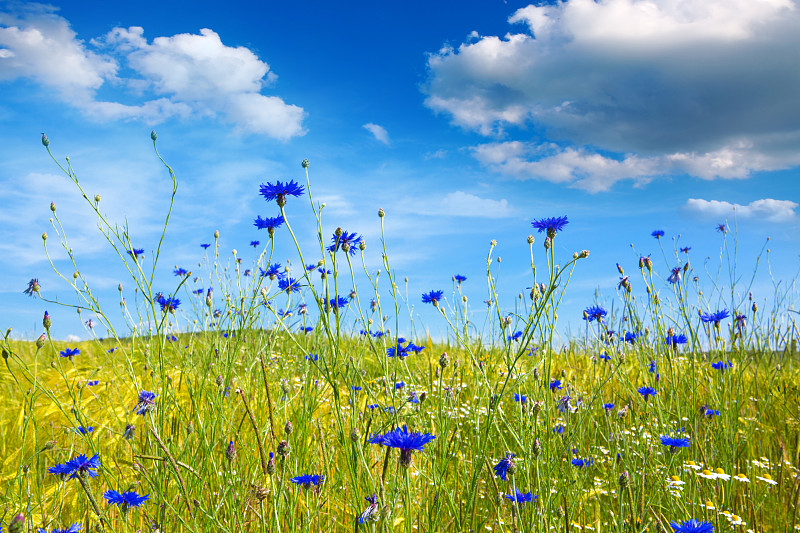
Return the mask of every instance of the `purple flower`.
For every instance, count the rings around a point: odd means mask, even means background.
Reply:
[[[139,394],[138,402],[133,410],[136,414],[144,416],[146,413],[150,412],[155,409],[155,399],[156,395],[151,392],[143,390]]]
[[[680,267],[675,267],[671,270],[671,274],[668,278],[668,282],[672,284],[679,283],[681,280],[681,274],[682,268]]]
[[[29,296],[33,297],[40,291],[40,286],[39,282],[37,278],[32,278],[28,283],[27,288],[22,292]]]

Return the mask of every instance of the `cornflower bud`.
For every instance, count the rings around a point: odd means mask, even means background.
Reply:
[[[43,327],[47,330],[49,330],[52,324],[51,319],[47,311],[45,311],[42,323],[43,323]]]
[[[619,480],[619,485],[622,490],[624,490],[628,487],[630,479],[628,471],[625,471],[620,475]]]
[[[755,313],[757,310],[757,306],[755,302],[754,302],[752,306],[752,311]]]
[[[43,241],[46,241],[48,236],[46,232],[43,232],[41,237]]]
[[[192,434],[194,430],[193,422],[190,421],[186,426],[186,432],[187,436]]]
[[[41,141],[44,147],[48,147],[50,143],[49,139],[45,133],[42,133],[42,136]]]
[[[279,443],[277,447],[277,452],[281,457],[285,457],[289,455],[291,452],[291,448],[287,441],[284,440]]]
[[[552,241],[550,237],[549,236],[545,239],[544,244],[544,248],[547,250],[551,247],[552,243]]]
[[[365,241],[362,239],[359,244],[359,250],[361,251],[365,251],[366,247]]]
[[[307,168],[310,166],[310,163],[308,159],[303,159],[301,163],[302,168],[306,169]]]
[[[527,239],[527,243],[530,245],[534,243],[535,240],[533,235],[528,235]]]
[[[156,141],[157,139],[157,134],[155,130],[151,130],[150,136],[152,141]]]
[[[291,422],[292,421],[287,421],[284,428],[284,431],[288,437],[290,435],[293,431],[293,426]]]
[[[385,212],[381,207],[378,211],[378,215],[381,219],[382,218],[385,216]]]
[[[269,458],[266,469],[267,470],[267,474],[270,475],[274,474],[275,470],[275,465],[274,454],[275,453],[271,452],[269,454]]]
[[[23,533],[25,530],[25,518],[23,514],[19,513],[14,517],[8,525],[8,533]]]
[[[425,391],[423,391],[423,392],[419,394],[419,400],[420,402],[424,402],[426,400],[427,396],[427,392]]]
[[[226,458],[229,462],[229,463],[235,460],[237,455],[236,449],[232,440],[231,440],[226,450]]]
[[[36,341],[36,345],[37,349],[41,349],[44,345],[46,340],[45,334],[41,334],[37,339]]]
[[[541,452],[541,445],[538,439],[539,438],[535,438],[533,442],[531,452],[533,457],[535,458],[539,456]]]
[[[98,204],[101,200],[101,195],[97,194],[96,196],[95,194],[95,200]]]
[[[217,239],[218,239],[220,234],[218,230],[214,232],[214,238]]]
[[[56,204],[53,202],[51,202],[50,206],[50,210],[53,212],[57,211],[56,210]]]
[[[57,443],[55,440],[50,440],[45,443],[41,451],[54,449]]]
[[[588,250],[582,250],[579,255],[580,258],[585,258],[589,256],[590,255],[590,251]]]
[[[215,382],[217,386],[221,386],[223,383],[224,379],[222,375],[217,375]]]
[[[443,352],[439,360],[439,365],[442,369],[448,366],[449,360],[448,354],[445,352]]]
[[[359,442],[361,437],[360,433],[357,427],[354,426],[351,431],[350,436],[351,441],[355,443]]]

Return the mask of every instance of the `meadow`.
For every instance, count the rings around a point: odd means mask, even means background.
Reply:
[[[703,282],[685,250],[665,250],[665,262],[642,256],[635,272],[619,271],[616,312],[587,301],[581,335],[560,343],[556,334],[559,306],[590,251],[560,249],[558,235],[570,229],[566,214],[531,221],[530,250],[530,292],[511,303],[502,301],[495,286],[493,243],[486,243],[486,280],[467,279],[459,274],[415,298],[417,305],[432,305],[448,336],[436,340],[400,320],[409,306],[391,263],[391,244],[381,240],[383,268],[372,272],[362,259],[366,244],[360,236],[342,229],[323,235],[321,206],[313,200],[308,160],[297,166],[302,180],[264,182],[258,192],[276,216],[253,220],[266,238],[253,265],[238,258],[226,269],[217,235],[198,249],[200,269],[175,268],[173,287],[154,287],[155,274],[166,270],[161,244],[147,253],[131,242],[129,228],[113,225],[103,214],[101,199],[85,194],[68,160],[63,164],[50,154],[94,215],[100,232],[129,274],[119,292],[125,323],[114,323],[80,272],[57,272],[74,290],[80,311],[98,319],[89,329],[108,333],[88,341],[68,343],[49,336],[53,321],[74,319],[76,305],[57,305],[35,278],[25,291],[43,304],[42,336],[34,342],[14,340],[8,331],[2,342],[0,425],[0,525],[7,531],[293,532],[298,531],[507,532],[787,531],[800,529],[797,507],[800,490],[800,404],[794,279],[771,295],[772,309],[759,309],[746,284]],[[285,210],[287,202],[305,202],[318,227],[318,249],[301,250]],[[53,203],[53,235],[43,235],[45,249],[60,246],[77,266]],[[296,243],[296,258],[290,267],[273,262],[275,239]],[[475,304],[461,293],[465,283],[486,283],[491,297]],[[174,199],[178,183],[172,169],[164,162]],[[382,226],[388,215],[380,210],[375,221]],[[161,241],[170,223],[166,212]]]

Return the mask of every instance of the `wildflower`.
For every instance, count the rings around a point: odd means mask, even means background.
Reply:
[[[136,260],[140,260],[139,259],[144,257],[145,252],[143,248],[132,248],[134,249],[128,251],[128,254]]]
[[[278,284],[280,289],[288,293],[297,292],[301,287],[300,283],[293,278],[286,277],[279,280]]]
[[[365,497],[365,500],[370,503],[366,510],[360,515],[358,519],[358,523],[362,525],[368,521],[375,521],[379,520],[380,516],[379,511],[379,506],[377,502],[377,498],[375,494]]]
[[[598,356],[600,360],[610,361],[613,359],[607,353],[603,352]]]
[[[601,322],[606,317],[607,313],[605,309],[599,306],[595,305],[587,308],[584,311],[584,320],[587,320],[589,322],[595,321]]]
[[[626,332],[625,336],[624,337],[624,341],[630,344],[635,344],[641,334],[641,333],[637,331],[632,331],[634,332]]]
[[[638,388],[638,393],[642,395],[643,396],[645,400],[647,400],[649,396],[654,396],[658,394],[657,390],[652,387],[647,386]]]
[[[682,486],[680,485],[685,485],[685,481],[684,483],[678,476],[673,475],[667,480],[668,486],[673,487]]]
[[[665,232],[662,230],[656,230],[651,233],[651,234],[654,238],[659,239],[665,235]]]
[[[740,472],[733,476],[733,479],[739,482],[748,483],[750,483],[750,481],[745,474]]]
[[[81,531],[82,527],[81,522],[74,522],[69,528],[65,529],[53,529],[50,533],[77,533]],[[37,533],[48,533],[45,529],[41,528],[37,528]],[[9,533],[11,533],[11,528],[9,525]]]
[[[604,403],[603,406],[606,412],[612,411],[615,406],[615,404],[613,403]]]
[[[551,390],[552,391],[559,390],[563,388],[560,379],[556,379],[552,381],[551,382],[549,386]]]
[[[189,274],[189,273],[186,269],[180,268],[178,268],[174,270],[173,273],[175,276],[185,276]]]
[[[515,465],[513,459],[516,455],[508,452],[506,456],[501,459],[493,468],[495,475],[503,480],[507,480],[507,474],[509,473],[513,474],[515,470]]]
[[[312,486],[317,486],[324,481],[324,475],[308,474],[304,474],[290,479],[291,482],[300,486],[306,489],[310,488]]]
[[[519,402],[523,405],[527,404],[528,397],[526,396],[515,393],[514,396],[514,401]]]
[[[281,263],[275,263],[268,266],[266,270],[260,269],[261,273],[261,277],[269,277],[270,279],[281,278],[284,276],[284,272],[281,267]]]
[[[725,481],[731,480],[730,479],[730,475],[726,474],[722,468],[716,468],[714,472],[714,474],[717,479],[721,479]]]
[[[695,462],[690,460],[686,462],[685,467],[698,471],[702,470],[702,466],[701,465],[697,465]]]
[[[154,393],[147,391],[143,390],[139,392],[138,402],[132,411],[139,415],[143,416],[147,413],[153,411],[155,408],[155,399],[156,395]]]
[[[232,439],[226,449],[225,456],[229,463],[235,460],[237,456],[237,452],[234,444]]]
[[[283,216],[273,217],[267,217],[263,218],[258,215],[253,224],[259,230],[263,229],[267,229],[270,236],[274,235],[275,229],[279,228],[284,222]],[[258,246],[258,244],[253,245],[253,242],[259,243],[258,241],[253,241],[251,243],[252,246]]]
[[[537,229],[539,233],[546,232],[548,238],[553,239],[556,235],[558,231],[562,231],[569,222],[567,216],[563,216],[561,217],[551,217],[535,220],[531,222],[532,226]]]
[[[90,386],[95,386],[99,384],[99,380],[89,380],[86,385],[92,387]]]
[[[517,489],[515,494],[507,494],[503,496],[512,502],[520,505],[537,499],[539,495],[533,495],[530,492],[526,493],[522,493]]]
[[[766,473],[762,475],[764,476],[756,476],[756,479],[763,481],[771,485],[777,485],[777,482],[773,480],[770,474]]]
[[[422,303],[430,303],[434,305],[434,307],[438,307],[439,302],[443,296],[443,291],[439,290],[433,290],[428,293],[423,293],[422,298]]]
[[[724,319],[730,316],[729,312],[725,309],[719,310],[713,313],[703,313],[701,316],[701,321],[706,323],[713,322],[715,326],[719,327],[719,322]]]
[[[687,344],[688,340],[685,334],[674,334],[670,337],[669,335],[667,338],[668,343],[672,344],[673,348],[677,348],[677,345],[682,344]]]
[[[524,332],[518,331],[513,334],[508,336],[508,341],[514,341],[518,340],[522,337],[523,333]]]
[[[706,417],[710,419],[714,417],[714,416],[718,416],[720,415],[720,411],[716,409],[711,409],[707,406],[702,406],[700,409],[701,413],[705,415]]]
[[[178,308],[180,304],[180,300],[171,296],[168,300],[160,293],[156,296],[155,300],[161,307],[162,312],[174,312]]]
[[[410,466],[412,457],[412,452],[415,451],[423,452],[423,446],[437,437],[428,433],[408,432],[406,424],[384,435],[377,435],[369,440],[370,443],[377,444],[400,449],[400,463],[404,466]]]
[[[656,373],[657,371],[657,365],[655,361],[656,360],[651,360],[649,365],[648,370],[651,373]]]
[[[274,474],[275,470],[275,466],[274,453],[270,451],[266,471],[267,469],[267,474],[270,475]]]
[[[701,471],[699,471],[697,475],[702,478],[712,480],[717,479],[717,478],[716,474],[708,469],[704,469]]]
[[[79,427],[73,428],[73,431],[77,434],[86,435],[93,432],[95,428],[93,426],[87,427],[81,426],[77,426]]]
[[[300,197],[304,192],[304,187],[292,180],[284,184],[280,181],[276,181],[275,184],[268,183],[260,185],[260,194],[264,197],[266,201],[270,201],[275,200],[279,207],[283,207],[286,203],[286,197],[291,196]]]
[[[205,243],[199,245],[205,250],[206,250],[212,245]]]
[[[713,533],[714,529],[712,523],[697,522],[694,518],[686,521],[681,524],[671,521],[671,525],[675,532],[676,533]]]
[[[735,323],[737,327],[740,331],[746,327],[746,315],[741,314],[737,314],[735,318]]]
[[[680,247],[680,252],[689,254],[688,253],[691,249],[691,247],[682,247],[681,249]]]
[[[630,287],[629,276],[621,276],[618,285],[618,289],[624,287],[627,289]]]
[[[672,284],[679,283],[681,280],[681,267],[675,267],[671,270],[671,274],[668,278],[668,282]]]
[[[348,252],[352,255],[354,255],[358,246],[363,242],[363,238],[355,233],[356,232],[350,233],[342,230],[341,235],[337,235],[338,231],[333,233],[332,244],[327,248],[331,252],[336,252],[341,248],[343,251]]]
[[[720,233],[726,234],[728,230],[726,224],[718,224],[716,227],[716,231]]]
[[[39,282],[37,278],[32,278],[28,283],[27,288],[22,292],[25,294],[32,297],[36,294],[38,294],[40,290],[40,286]]]
[[[145,501],[149,499],[149,495],[138,495],[135,491],[130,491],[122,493],[114,490],[108,490],[103,495],[110,505],[116,505],[125,513],[132,508],[140,507]]]
[[[459,284],[460,284],[468,279],[466,277],[462,275],[457,274],[454,276],[454,280]]]
[[[562,434],[564,431],[566,426],[560,425],[553,428],[552,431],[555,434]]]
[[[569,411],[570,411],[571,405],[570,407],[571,396],[566,395],[560,399],[557,403],[557,407],[559,412],[563,413]]]
[[[407,385],[402,381],[400,381],[395,383],[395,388],[396,390],[400,390],[404,388]]]
[[[101,465],[99,455],[95,454],[92,458],[87,459],[84,454],[81,454],[63,464],[58,464],[48,469],[48,472],[66,477],[67,475],[71,479],[76,479],[79,475],[83,477],[96,477],[98,474],[94,470],[98,469]]]
[[[127,424],[122,436],[125,440],[131,440],[134,436],[135,430],[135,426],[132,424]]]
[[[572,460],[572,465],[578,467],[578,468],[582,468],[591,466],[594,462],[594,460],[592,459],[586,459],[576,458]]]
[[[670,447],[670,450],[674,452],[677,451],[677,448],[687,447],[691,446],[689,440],[685,438],[680,438],[669,436],[661,436],[660,438],[662,445]]]
[[[336,311],[341,307],[343,307],[349,304],[349,300],[347,298],[340,296],[329,299],[329,304],[332,309]]]
[[[725,362],[719,361],[718,362],[712,363],[711,366],[713,369],[721,371],[725,370],[727,368],[732,368],[732,363],[729,361]]]
[[[75,355],[79,355],[81,353],[79,348],[67,348],[63,351],[59,352],[60,356],[69,358],[71,360]]]
[[[305,334],[307,334],[313,331],[315,329],[312,327],[301,327],[300,330],[302,332]]]

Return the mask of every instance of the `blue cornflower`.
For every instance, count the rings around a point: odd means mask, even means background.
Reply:
[[[319,360],[319,358],[318,354],[314,353],[315,354],[306,355],[305,358],[306,360],[317,361]]]
[[[133,410],[136,414],[144,416],[146,413],[150,412],[155,409],[155,399],[156,395],[152,392],[144,390],[140,391],[137,405],[135,406]]]
[[[313,327],[301,327],[300,330],[302,332],[305,334],[311,333],[314,329]]]
[[[276,200],[279,207],[283,207],[286,203],[286,196],[301,196],[304,192],[304,187],[292,180],[284,184],[277,180],[275,184],[268,183],[260,185],[260,194],[268,201]]]
[[[91,380],[87,382],[87,386],[95,386],[99,384],[99,380]]]
[[[320,274],[321,278],[325,278],[327,275],[331,275],[333,273],[329,270],[331,269],[326,269],[322,267],[320,267],[316,269]]]
[[[203,243],[199,245],[205,250],[207,250],[211,245],[207,243]]]
[[[138,495],[135,491],[130,491],[122,493],[114,490],[108,490],[103,495],[110,505],[118,505],[124,514],[126,512],[131,508],[135,508],[141,506],[145,501],[149,499],[149,495]]]
[[[443,296],[443,291],[439,290],[433,290],[428,293],[422,293],[422,303],[430,303],[437,307],[439,302]]]
[[[688,253],[691,249],[691,247],[682,247],[681,249],[680,247],[680,252],[689,254]]]
[[[703,406],[702,408],[701,406],[701,411],[706,417],[710,419],[714,417],[714,416],[718,416],[720,415],[720,411],[716,409],[711,409],[707,406]]]
[[[717,326],[721,320],[729,317],[730,315],[726,308],[722,310],[719,310],[713,313],[702,313],[701,318],[702,322],[713,322]]]
[[[507,480],[507,474],[510,467],[513,473],[514,462],[512,461],[516,454],[508,453],[493,468],[495,475],[499,477],[503,480]]]
[[[350,255],[354,255],[356,253],[356,249],[364,239],[355,233],[348,233],[347,231],[343,231],[341,235],[337,237],[336,233],[333,234],[332,243],[327,249],[331,252],[335,252],[347,245],[347,250]]]
[[[460,284],[468,279],[464,276],[459,274],[456,274],[453,279],[459,284]]]
[[[255,248],[256,248],[260,245],[260,241],[256,240],[252,240],[251,242],[250,240],[250,246],[252,246]]]
[[[178,308],[180,304],[180,300],[176,298],[172,297],[166,299],[162,294],[158,294],[155,299],[155,300],[161,307],[162,312],[174,312]]]
[[[189,274],[189,273],[186,269],[182,268],[178,268],[174,270],[173,273],[176,276],[185,276]]]
[[[299,291],[301,286],[300,283],[293,278],[285,277],[287,278],[280,279],[278,284],[280,289],[285,292],[290,293]]]
[[[654,238],[659,239],[665,235],[665,232],[662,230],[654,230],[651,234]]]
[[[32,297],[39,292],[40,288],[39,282],[37,278],[32,278],[28,283],[27,288],[22,292],[25,294]]]
[[[408,393],[410,394],[407,400],[408,403],[417,404],[420,402],[417,392],[413,392]]]
[[[531,222],[532,226],[537,229],[539,233],[546,232],[548,237],[553,238],[555,237],[558,231],[562,231],[569,222],[567,216],[563,216],[561,217],[551,217],[535,220]]]
[[[92,426],[87,427],[81,426],[77,427],[72,429],[76,434],[86,435],[93,432],[95,428]]]
[[[268,266],[266,270],[260,269],[261,273],[261,277],[270,277],[270,279],[278,278],[282,278],[285,274],[281,267],[281,263],[275,263]]]
[[[560,399],[557,403],[557,407],[559,412],[563,413],[571,410],[571,405],[570,407],[571,395],[566,395]]]
[[[539,495],[532,495],[532,493],[522,493],[517,489],[515,494],[507,494],[503,497],[515,503],[519,504],[523,504],[537,499]]]
[[[508,338],[509,341],[514,341],[518,340],[522,337],[523,333],[524,332],[518,331],[513,334],[514,335],[509,335]]]
[[[677,345],[682,344],[687,344],[688,340],[685,334],[675,334],[667,338],[667,342],[672,344],[673,348],[677,348]]]
[[[649,365],[648,370],[651,373],[656,373],[657,371],[657,365],[655,361],[656,360],[651,360]]]
[[[584,320],[591,322],[596,320],[600,323],[604,317],[605,318],[607,314],[606,310],[600,306],[595,305],[590,307],[589,307],[584,310]]]
[[[640,332],[636,331],[632,332],[626,332],[624,339],[624,341],[631,344],[635,344],[638,339],[639,335],[640,337]]]
[[[528,397],[517,393],[515,393],[514,396],[514,401],[519,402],[523,405],[527,404]]]
[[[604,402],[603,407],[606,411],[612,411],[615,406],[615,404],[613,403],[605,403]]]
[[[553,428],[552,427],[552,432],[555,434],[562,434],[564,431],[566,426],[560,425]]]
[[[613,359],[607,353],[603,352],[597,357],[602,360],[610,361]]]
[[[76,533],[80,532],[82,528],[82,524],[78,522],[72,524],[69,528],[65,529],[54,529],[49,532],[51,533]],[[37,533],[48,533],[46,529],[41,528],[37,528]]]
[[[406,386],[406,384],[402,381],[400,381],[395,383],[395,388],[396,390],[400,390]]]
[[[307,489],[313,486],[317,486],[324,481],[325,477],[324,475],[308,474],[304,474],[290,479],[291,482],[300,486]]]
[[[197,295],[201,295],[205,292],[203,288],[200,288],[193,291],[192,292],[192,293]]]
[[[716,231],[724,234],[727,233],[728,229],[726,225],[727,224],[718,224],[716,227]]]
[[[643,395],[644,399],[647,400],[649,396],[654,396],[658,394],[657,390],[653,387],[645,386],[646,387],[642,387],[638,388],[638,393],[642,395]]]
[[[713,363],[712,362],[711,367],[717,370],[723,371],[727,368],[732,368],[732,363],[729,361],[726,362],[720,361],[717,362]]]
[[[261,216],[257,216],[257,217],[254,221],[254,226],[258,229],[267,229],[271,236],[273,235],[275,230],[283,224],[284,220],[283,216],[273,217],[268,217],[262,218]]]
[[[402,428],[398,428],[383,435],[377,435],[370,439],[369,443],[377,444],[400,449],[401,451],[401,461],[403,457],[402,453],[407,453],[410,459],[410,451],[424,451],[424,445],[436,438],[435,436],[427,433],[409,432],[405,423]]]
[[[591,466],[594,462],[594,460],[592,459],[588,459],[576,458],[572,460],[572,465],[578,467],[578,468],[582,468]]]
[[[551,382],[549,386],[550,386],[551,391],[559,390],[563,388],[560,379],[556,379],[552,381]]]
[[[61,465],[56,465],[48,469],[48,472],[55,474],[69,477],[69,479],[74,479],[79,475],[83,476],[96,477],[98,474],[94,470],[98,469],[101,465],[99,455],[95,454],[92,458],[87,459],[83,453],[68,461]]]
[[[669,436],[661,436],[660,439],[662,445],[670,447],[671,451],[676,451],[677,448],[688,447],[691,445],[688,439]]]
[[[682,268],[680,267],[675,267],[671,270],[671,274],[668,278],[668,282],[672,284],[679,283],[681,280],[681,274]]]
[[[132,248],[134,249],[128,251],[128,254],[136,260],[137,260],[141,257],[144,257],[145,252],[143,248]]]
[[[60,356],[63,357],[68,357],[71,361],[73,356],[81,354],[80,349],[76,348],[67,348],[63,351],[59,352]]]
[[[365,497],[365,500],[370,503],[366,510],[360,515],[358,519],[358,523],[362,525],[367,521],[377,521],[380,516],[379,511],[380,507],[377,502],[377,498],[375,494]]]
[[[713,533],[714,528],[712,523],[698,522],[693,518],[680,524],[673,521],[670,522],[671,527],[675,530],[675,533]]]
[[[349,304],[349,301],[346,297],[338,296],[330,299],[329,302],[330,307],[335,311],[342,307],[343,307]]]

